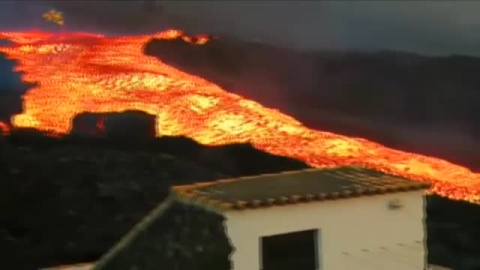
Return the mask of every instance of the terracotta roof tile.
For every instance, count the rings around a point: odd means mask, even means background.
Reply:
[[[342,199],[363,196],[427,189],[431,185],[425,182],[414,181],[407,179],[364,168],[351,166],[328,169],[309,169],[305,170],[230,179],[220,180],[212,182],[185,186],[176,186],[172,188],[172,193],[182,199],[224,210],[240,210],[250,208],[255,208],[315,201]]]

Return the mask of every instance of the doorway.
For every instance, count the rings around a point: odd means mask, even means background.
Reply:
[[[318,256],[318,230],[308,230],[306,231],[302,231],[263,237],[260,239],[261,249],[261,258],[262,270],[317,270],[319,265]]]

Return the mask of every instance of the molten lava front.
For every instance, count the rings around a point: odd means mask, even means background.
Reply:
[[[355,164],[419,180],[428,180],[433,184],[432,192],[449,198],[480,202],[480,175],[460,166],[438,159],[391,149],[364,139],[347,137],[331,133],[308,129],[296,120],[276,110],[266,108],[258,103],[228,92],[218,86],[203,79],[183,72],[143,53],[143,47],[151,38],[170,39],[181,39],[193,45],[202,45],[208,41],[207,37],[189,37],[178,31],[170,30],[155,35],[143,36],[111,37],[85,33],[54,34],[41,32],[0,32],[0,37],[14,41],[14,45],[0,47],[0,51],[6,54],[8,58],[19,61],[17,71],[24,72],[23,81],[37,83],[36,87],[29,90],[24,96],[24,111],[11,119],[14,127],[30,127],[57,134],[70,133],[73,117],[83,112],[101,113],[139,110],[157,116],[157,135],[188,136],[203,144],[218,145],[245,142],[250,142],[257,148],[270,153],[300,159],[315,167],[323,167]]]

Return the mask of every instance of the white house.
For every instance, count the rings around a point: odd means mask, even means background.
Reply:
[[[335,270],[349,269],[362,270],[380,269],[399,270],[426,269],[424,194],[428,184],[413,181],[362,168],[344,167],[342,168],[320,170],[316,169],[250,177],[216,182],[194,188],[177,187],[174,190],[183,195],[205,196],[210,200],[226,203],[228,208],[222,211],[226,218],[226,231],[235,250],[231,258],[234,270],[277,270],[281,269],[312,270],[316,269]]]
[[[234,251],[230,252],[231,269],[236,270],[370,270],[374,269],[404,270],[427,269],[425,238],[425,191],[429,184],[398,177],[359,167],[340,167],[332,169],[314,169],[231,179],[193,185],[173,187],[170,198],[139,225],[99,262],[94,269],[117,269],[114,267],[131,265],[144,265],[138,269],[146,270],[155,268],[144,263],[146,254],[152,258],[156,256],[152,248],[146,249],[149,245],[170,245],[158,233],[165,222],[173,217],[166,217],[162,222],[158,221],[173,202],[204,209],[204,213],[210,212],[223,216],[223,228]],[[188,242],[177,240],[176,246],[182,248],[193,257],[194,249],[188,250]],[[203,240],[203,245],[194,244],[198,253],[207,248],[203,246],[213,240]],[[184,230],[184,225],[175,226],[169,225],[169,230]],[[202,223],[198,217],[189,224]],[[190,232],[191,238],[199,238]],[[213,261],[219,261],[218,257],[212,257]],[[179,266],[174,269],[188,269]],[[157,232],[153,233],[156,226]]]

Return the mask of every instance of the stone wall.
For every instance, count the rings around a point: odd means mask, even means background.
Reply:
[[[97,263],[93,270],[116,270],[120,269],[133,270],[156,270],[160,269],[179,270],[230,270],[231,264],[229,257],[233,249],[227,237],[224,226],[224,216],[207,210],[201,207],[182,203],[174,199],[168,198],[140,223]]]

